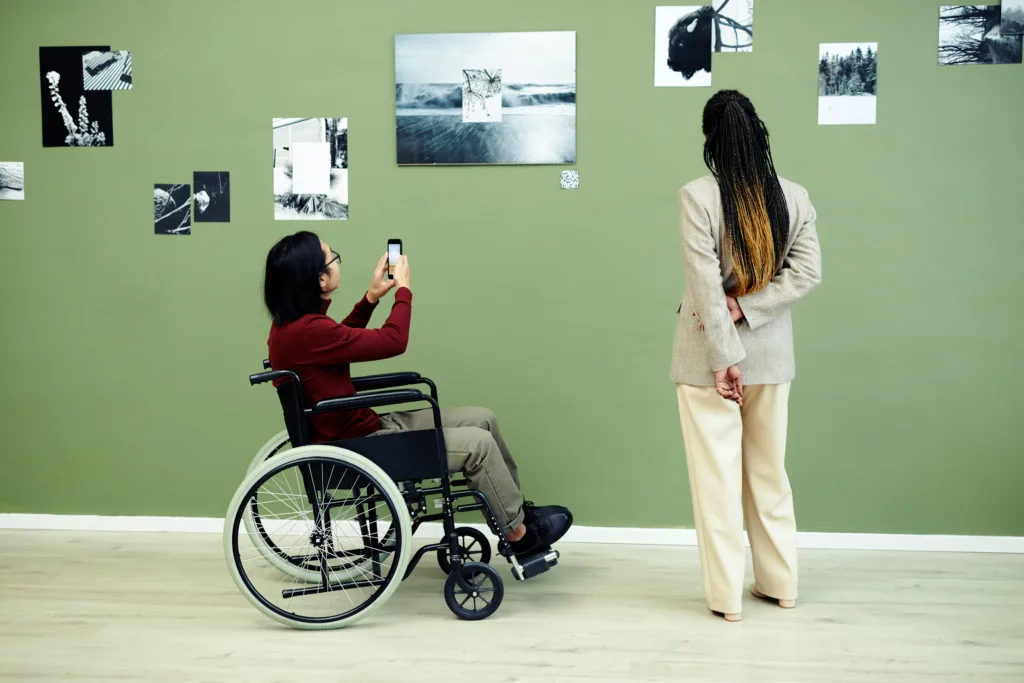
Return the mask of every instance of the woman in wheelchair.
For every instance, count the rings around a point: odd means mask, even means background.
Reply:
[[[289,369],[299,376],[307,409],[322,400],[356,394],[349,365],[400,356],[406,350],[410,328],[412,294],[410,286],[410,270],[407,257],[402,255],[395,267],[393,280],[388,278],[387,254],[378,261],[367,292],[340,324],[326,314],[339,283],[341,257],[314,233],[304,231],[282,238],[267,254],[264,299],[273,320],[268,341],[270,365],[275,370]],[[485,495],[516,556],[523,558],[548,550],[572,525],[572,514],[563,506],[536,506],[523,498],[515,462],[499,430],[494,413],[486,409],[465,407],[440,410],[449,472],[463,472],[469,486]],[[309,415],[312,442],[317,443],[435,428],[432,409],[378,414],[369,408]],[[366,328],[380,299],[394,288],[395,292],[391,313],[380,329]]]

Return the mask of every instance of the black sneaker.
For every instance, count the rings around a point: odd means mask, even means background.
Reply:
[[[526,532],[520,540],[508,542],[514,554],[521,559],[531,556],[544,549],[548,546],[541,532],[531,523],[526,523]]]
[[[531,501],[525,501],[523,505],[526,524],[535,528],[539,535],[548,545],[553,544],[562,538],[574,522],[572,514],[566,507],[557,505],[537,506]]]

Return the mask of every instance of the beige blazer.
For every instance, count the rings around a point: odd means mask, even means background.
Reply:
[[[725,291],[735,284],[731,260],[723,249],[723,215],[719,185],[710,174],[681,187],[678,195],[686,289],[678,309],[670,376],[675,383],[699,386],[714,386],[714,372],[738,363],[745,385],[776,384],[791,381],[796,375],[790,307],[821,282],[821,258],[815,223],[816,213],[806,190],[801,186],[780,178],[790,215],[789,242],[781,270],[767,288],[737,300],[746,317],[738,324],[733,324],[728,310]]]

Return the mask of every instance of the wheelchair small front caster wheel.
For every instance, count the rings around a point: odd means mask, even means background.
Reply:
[[[483,532],[471,527],[460,527],[455,529],[460,549],[460,553],[463,564],[468,563],[477,563],[488,564],[491,558],[491,548],[489,540]],[[446,574],[450,574],[452,570],[450,559],[450,550],[447,546],[437,551],[437,561],[442,571]],[[446,543],[446,538],[441,541]]]
[[[449,574],[444,587],[444,594],[447,605],[455,615],[464,620],[482,620],[494,613],[502,602],[504,591],[502,580],[497,570],[487,564],[472,562],[464,564],[457,570]],[[468,591],[458,582],[456,571],[460,573],[469,587]]]

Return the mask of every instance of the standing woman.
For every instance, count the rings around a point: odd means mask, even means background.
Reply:
[[[797,597],[796,527],[791,489],[784,465],[790,384],[796,373],[790,307],[821,282],[820,252],[815,225],[816,213],[804,188],[777,176],[770,151],[768,131],[749,99],[735,90],[723,90],[709,100],[703,112],[704,159],[711,173],[680,188],[679,202],[686,288],[679,310],[674,344],[671,377],[676,384],[706,600],[709,609],[731,621],[740,621],[745,562],[743,524],[745,517],[753,558],[754,574],[753,595],[793,608]]]

